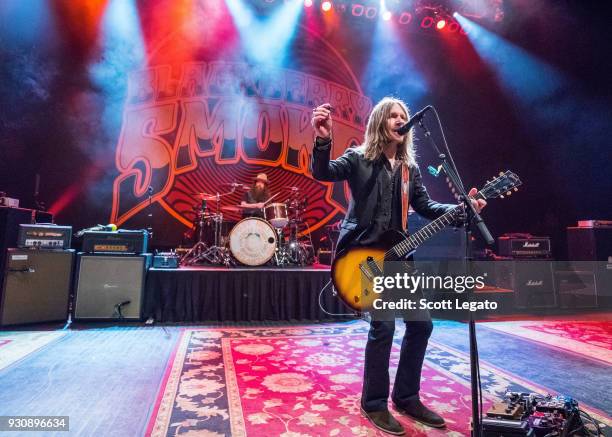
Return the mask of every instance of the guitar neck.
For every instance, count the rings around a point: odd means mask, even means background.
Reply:
[[[461,205],[459,205],[445,213],[419,230],[403,241],[394,246],[393,250],[400,258],[405,256],[412,251],[416,250],[421,244],[454,222],[458,215],[461,209]],[[470,198],[475,199],[484,199],[485,197],[482,191]]]

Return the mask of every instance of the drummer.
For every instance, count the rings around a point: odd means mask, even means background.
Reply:
[[[269,183],[266,173],[261,173],[256,176],[251,187],[248,192],[246,192],[241,203],[241,206],[246,207],[243,211],[243,217],[259,217],[264,218],[264,211],[263,213],[264,203],[270,198]]]

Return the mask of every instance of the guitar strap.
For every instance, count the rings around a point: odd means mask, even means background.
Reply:
[[[401,186],[402,190],[402,228],[405,233],[407,230],[407,224],[409,201],[409,169],[407,163],[403,162],[401,170],[402,172],[402,181]]]

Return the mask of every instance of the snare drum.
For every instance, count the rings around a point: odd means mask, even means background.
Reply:
[[[255,266],[263,265],[271,259],[275,252],[277,245],[277,238],[275,230],[269,223],[260,218],[246,218],[236,224],[230,233],[229,238],[231,254],[244,265]]]
[[[287,207],[285,203],[272,203],[265,207],[264,211],[264,215],[267,221],[269,221],[274,227],[278,228],[282,228],[286,226],[289,222],[288,217]]]

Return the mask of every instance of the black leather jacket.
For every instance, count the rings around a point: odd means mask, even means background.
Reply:
[[[331,148],[331,143],[324,146],[315,144],[313,152],[312,173],[314,178],[321,181],[348,181],[351,193],[351,198],[346,215],[341,225],[341,231],[338,239],[337,250],[341,250],[371,225],[373,220],[382,191],[379,181],[378,173],[384,170],[382,160],[372,161],[366,159],[361,148],[348,148],[343,155],[334,160],[330,160]],[[457,205],[443,204],[431,200],[423,183],[420,171],[418,166],[410,166],[409,171],[409,203],[417,213],[432,221]],[[392,211],[397,223],[401,223],[401,209]]]

